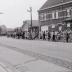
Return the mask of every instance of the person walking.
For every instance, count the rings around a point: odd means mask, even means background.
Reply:
[[[48,32],[48,40],[50,40],[51,36],[50,32]]]
[[[66,33],[66,41],[68,44],[69,40],[69,33]]]
[[[22,32],[22,39],[25,39],[25,32]]]
[[[43,40],[45,40],[45,30],[43,33]]]
[[[53,35],[52,40],[55,41],[55,32],[53,30]]]

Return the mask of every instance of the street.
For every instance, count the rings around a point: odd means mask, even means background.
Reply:
[[[36,41],[32,40],[29,40],[15,39],[4,37],[0,37],[0,62],[5,64],[7,68],[8,68],[14,72],[18,71],[21,72],[23,71],[28,72],[26,71],[35,72],[51,72],[55,71],[59,72],[57,71],[62,72],[72,70],[71,64],[72,66],[72,60],[71,62],[72,58],[72,44],[70,43],[60,43],[44,41],[34,40]]]

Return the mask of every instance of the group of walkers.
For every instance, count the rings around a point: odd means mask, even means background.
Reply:
[[[18,39],[30,39],[28,40],[38,38],[38,33],[37,32],[33,32],[31,33],[27,31],[25,32],[21,31],[23,32],[17,32],[9,33],[8,31],[7,36],[8,37],[10,37]]]
[[[30,39],[28,40],[32,39],[30,40],[39,39],[45,40],[59,42],[57,41],[62,41],[69,42],[72,38],[72,33],[70,32],[64,31],[66,32],[59,32],[51,31],[53,32],[46,31],[41,32],[37,33],[39,32],[31,32],[33,33],[27,32],[14,32],[10,34],[8,32],[7,36],[10,37],[20,39],[20,38],[25,39]]]
[[[69,39],[71,39],[71,36],[72,34],[68,32],[54,32],[56,31],[51,32],[47,31],[49,32],[42,31],[44,32],[40,32],[40,37],[39,38],[43,40],[54,41],[64,41],[69,42]]]
[[[50,33],[52,32],[44,32],[46,31],[40,33],[40,39],[46,40],[50,40],[55,41],[55,32]]]

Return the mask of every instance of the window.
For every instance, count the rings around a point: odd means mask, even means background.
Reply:
[[[43,18],[43,13],[41,13],[39,17],[41,21],[42,19],[43,21],[44,16]]]
[[[46,16],[47,21],[48,19],[52,19],[52,13],[47,13]]]
[[[58,19],[58,12],[56,12],[56,19]]]
[[[44,20],[46,20],[46,13],[44,13]]]
[[[58,14],[58,18],[62,17],[66,17],[67,15],[67,10],[62,10],[64,11],[59,11]]]
[[[67,17],[70,17],[70,9],[67,9]]]
[[[40,20],[42,21],[46,20],[46,13],[41,13],[39,17]]]
[[[56,16],[58,16],[58,13],[57,12],[52,12],[52,19],[56,19]],[[58,17],[57,18],[58,18]]]
[[[67,17],[70,17],[72,14],[72,8],[68,8],[67,11]]]
[[[52,15],[52,19],[56,18],[55,17],[55,13],[53,11]]]
[[[56,13],[54,12],[50,13],[41,13],[39,17],[40,21],[43,21],[56,18]]]

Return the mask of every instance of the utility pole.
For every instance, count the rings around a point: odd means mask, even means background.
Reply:
[[[1,26],[0,29],[0,35],[2,31],[2,30]],[[0,12],[0,14],[5,14],[2,12]]]
[[[29,10],[27,10],[30,14],[31,21],[30,28],[30,39],[32,39],[32,7],[30,7]]]

